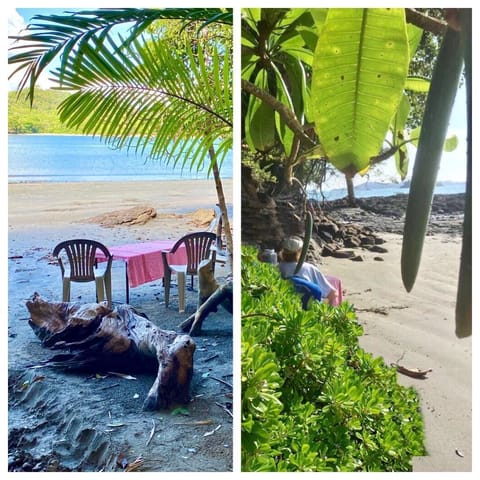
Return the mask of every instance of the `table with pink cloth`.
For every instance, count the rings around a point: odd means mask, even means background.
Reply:
[[[164,268],[162,258],[162,251],[170,250],[176,242],[172,240],[160,240],[140,243],[136,243],[107,247],[113,256],[113,260],[122,260],[125,262],[126,282],[126,302],[129,303],[129,288],[138,286],[164,277]],[[168,261],[173,264],[184,264],[188,261],[185,246],[180,246],[174,254],[168,254]],[[100,262],[105,260],[103,254],[98,253],[97,258]]]
[[[336,302],[331,305],[337,306],[341,303],[343,299],[342,286],[341,280],[337,277],[330,275],[325,275],[327,279],[331,284],[333,286],[334,286],[337,291],[337,297]]]

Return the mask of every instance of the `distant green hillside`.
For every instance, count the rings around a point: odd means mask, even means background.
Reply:
[[[17,98],[17,92],[9,92],[8,97],[8,133],[52,133],[56,134],[67,133],[81,133],[76,130],[67,128],[60,123],[57,109],[60,103],[71,93],[57,90],[39,90],[35,91],[34,103],[31,109],[29,101],[25,100],[24,94]]]

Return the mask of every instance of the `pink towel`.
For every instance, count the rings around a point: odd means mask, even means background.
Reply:
[[[339,278],[329,275],[325,275],[328,281],[336,288],[337,292],[337,301],[332,305],[336,306],[338,305],[342,302],[343,298],[342,287],[341,281]]]

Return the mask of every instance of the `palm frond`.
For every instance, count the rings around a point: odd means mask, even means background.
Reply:
[[[61,78],[63,87],[75,90],[60,106],[60,119],[69,126],[79,128],[86,134],[99,135],[112,145],[131,148],[143,153],[148,152],[151,158],[161,158],[183,168],[202,169],[209,160],[208,151],[213,144],[220,154],[217,158],[220,165],[232,145],[232,83],[230,63],[222,49],[213,49],[207,58],[202,48],[197,48],[195,54],[189,46],[185,56],[175,52],[166,43],[156,39],[136,39],[123,49],[115,49],[112,39],[107,35],[103,40],[92,38],[83,48],[81,64],[71,57],[55,74]],[[216,81],[217,76],[224,81]]]
[[[199,29],[203,28],[213,21],[217,23],[232,24],[233,18],[232,9],[214,8],[192,9],[144,9],[125,8],[117,9],[84,10],[77,12],[65,12],[65,15],[54,15],[48,16],[38,15],[33,18],[24,35],[13,36],[9,37],[17,42],[9,49],[12,54],[9,58],[9,64],[19,64],[11,76],[20,72],[24,72],[19,84],[19,92],[28,86],[28,97],[32,104],[34,95],[34,88],[40,75],[58,54],[62,56],[61,71],[65,68],[70,55],[74,51],[80,60],[83,55],[83,50],[93,39],[102,40],[107,37],[110,31],[117,26],[123,24],[132,24],[129,35],[119,47],[122,48],[140,36],[155,21],[161,19],[171,19],[182,20],[187,24],[191,22],[201,22]]]

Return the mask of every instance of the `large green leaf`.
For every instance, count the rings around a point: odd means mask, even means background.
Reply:
[[[405,88],[406,90],[410,90],[417,93],[428,93],[430,86],[430,81],[424,78],[418,77],[408,77],[406,80]]]
[[[251,148],[261,151],[267,151],[273,147],[275,140],[275,112],[270,106],[251,95],[249,99],[249,102],[246,114],[245,131],[247,141]],[[255,85],[263,90],[267,90],[268,86],[268,74],[266,70],[260,70],[255,80]]]
[[[290,87],[290,91],[293,107],[293,111],[301,123],[304,123],[305,113],[308,102],[307,79],[307,75],[304,67],[302,61],[295,57],[285,53],[283,57],[283,64]]]
[[[408,23],[406,27],[407,29],[407,33],[409,46],[409,50],[410,60],[414,57],[423,35],[423,28],[418,27],[411,23]]]
[[[404,9],[343,9],[329,9],[321,31],[314,58],[311,95],[312,99],[312,111],[317,133],[330,161],[341,171],[358,172],[368,167],[370,158],[379,153],[394,114],[400,102],[408,69],[409,51]]]
[[[458,136],[454,133],[449,133],[445,140],[443,147],[443,152],[450,152],[454,151],[458,147],[459,141]],[[414,146],[418,148],[420,136],[421,136],[422,127],[420,126],[413,129],[410,133],[410,143]]]
[[[294,134],[286,125],[282,117],[276,111],[274,116],[276,129],[279,138],[283,146],[286,155],[289,156],[291,152],[294,139]],[[272,65],[273,71],[275,72],[275,76],[277,91],[277,97],[283,104],[288,106],[291,111],[294,111],[294,105],[289,91],[281,73],[274,63]]]

